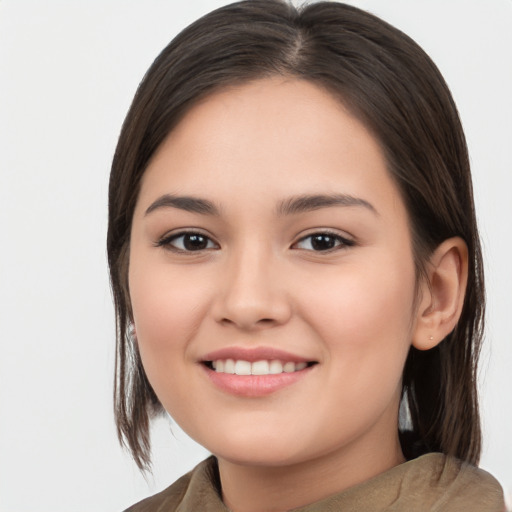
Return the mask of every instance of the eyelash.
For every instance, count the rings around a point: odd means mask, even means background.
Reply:
[[[355,245],[354,241],[344,237],[335,232],[328,230],[320,230],[311,233],[301,238],[296,242],[292,246],[292,248],[297,248],[298,250],[302,250],[321,253],[329,253],[344,249]],[[335,244],[334,247],[329,248],[322,250],[306,249],[297,247],[300,243],[310,239],[310,245],[312,248],[314,243],[313,241],[314,237],[322,237],[333,240]]]
[[[165,236],[156,242],[155,247],[163,247],[171,251],[179,253],[187,253],[200,252],[213,249],[218,248],[218,244],[212,240],[209,236],[197,231],[184,231],[176,233],[166,236]],[[199,237],[205,240],[207,245],[206,247],[194,250],[192,249],[187,249],[182,242],[183,248],[174,246],[173,243],[180,239],[184,240],[186,236],[193,237]]]
[[[208,236],[198,231],[185,231],[165,236],[156,242],[155,247],[163,247],[171,251],[179,253],[189,253],[200,252],[219,248],[219,245]],[[354,246],[355,242],[342,236],[337,233],[327,230],[320,230],[309,234],[301,238],[290,247],[294,249],[322,253],[329,253],[349,247]],[[194,237],[200,237],[207,245],[196,249],[185,248],[185,236]],[[314,237],[317,237],[317,242],[322,238],[334,242],[334,246],[321,250],[314,250]],[[298,245],[309,239],[311,248],[298,247]],[[182,247],[176,247],[173,243],[182,238]]]

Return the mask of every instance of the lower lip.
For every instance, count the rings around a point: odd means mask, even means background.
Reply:
[[[295,372],[265,375],[240,375],[217,372],[203,365],[202,366],[212,383],[224,392],[234,395],[249,397],[259,397],[269,395],[276,392],[297,382],[307,376],[314,366],[312,366]]]

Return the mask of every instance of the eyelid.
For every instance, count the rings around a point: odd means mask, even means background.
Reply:
[[[330,228],[316,228],[305,234],[301,234],[290,248],[294,249],[322,253],[328,253],[348,248],[356,245],[356,241],[352,237]],[[330,249],[316,251],[313,249],[304,249],[296,247],[300,242],[315,236],[316,235],[326,235],[336,239],[339,243]]]
[[[154,244],[155,247],[161,247],[167,250],[177,253],[189,254],[200,253],[220,248],[220,246],[211,235],[198,228],[181,228],[167,233],[160,237]],[[203,249],[192,250],[188,250],[173,246],[171,242],[187,235],[199,235],[215,245],[215,247],[207,247]]]
[[[166,233],[153,243],[154,246],[163,248],[173,252],[189,254],[220,249],[220,244],[214,238],[214,237],[200,228],[181,228]],[[292,249],[302,250],[311,252],[326,253],[332,252],[354,246],[357,242],[349,235],[343,234],[331,228],[315,228],[306,233],[302,233],[291,246]],[[187,235],[198,235],[208,240],[208,244],[212,243],[215,247],[206,247],[203,249],[192,250],[182,249],[172,245],[172,242]],[[336,245],[330,249],[320,250],[298,248],[297,245],[307,239],[316,235],[326,235],[331,237],[337,241]]]

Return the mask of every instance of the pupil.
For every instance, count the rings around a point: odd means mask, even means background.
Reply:
[[[184,247],[188,250],[201,250],[207,248],[207,240],[205,236],[195,234],[191,234],[184,237]]]
[[[335,240],[333,236],[322,234],[324,235],[317,235],[313,236],[312,241],[312,246],[314,250],[320,250],[318,251],[332,249],[335,245]]]

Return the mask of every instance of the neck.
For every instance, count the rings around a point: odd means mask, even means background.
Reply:
[[[366,481],[375,476],[405,461],[397,436],[396,442],[383,451],[381,445],[377,451],[371,450],[361,451],[361,446],[344,447],[341,453],[336,452],[303,462],[280,466],[246,465],[218,458],[223,497],[226,506],[233,512],[282,512],[310,504]]]

